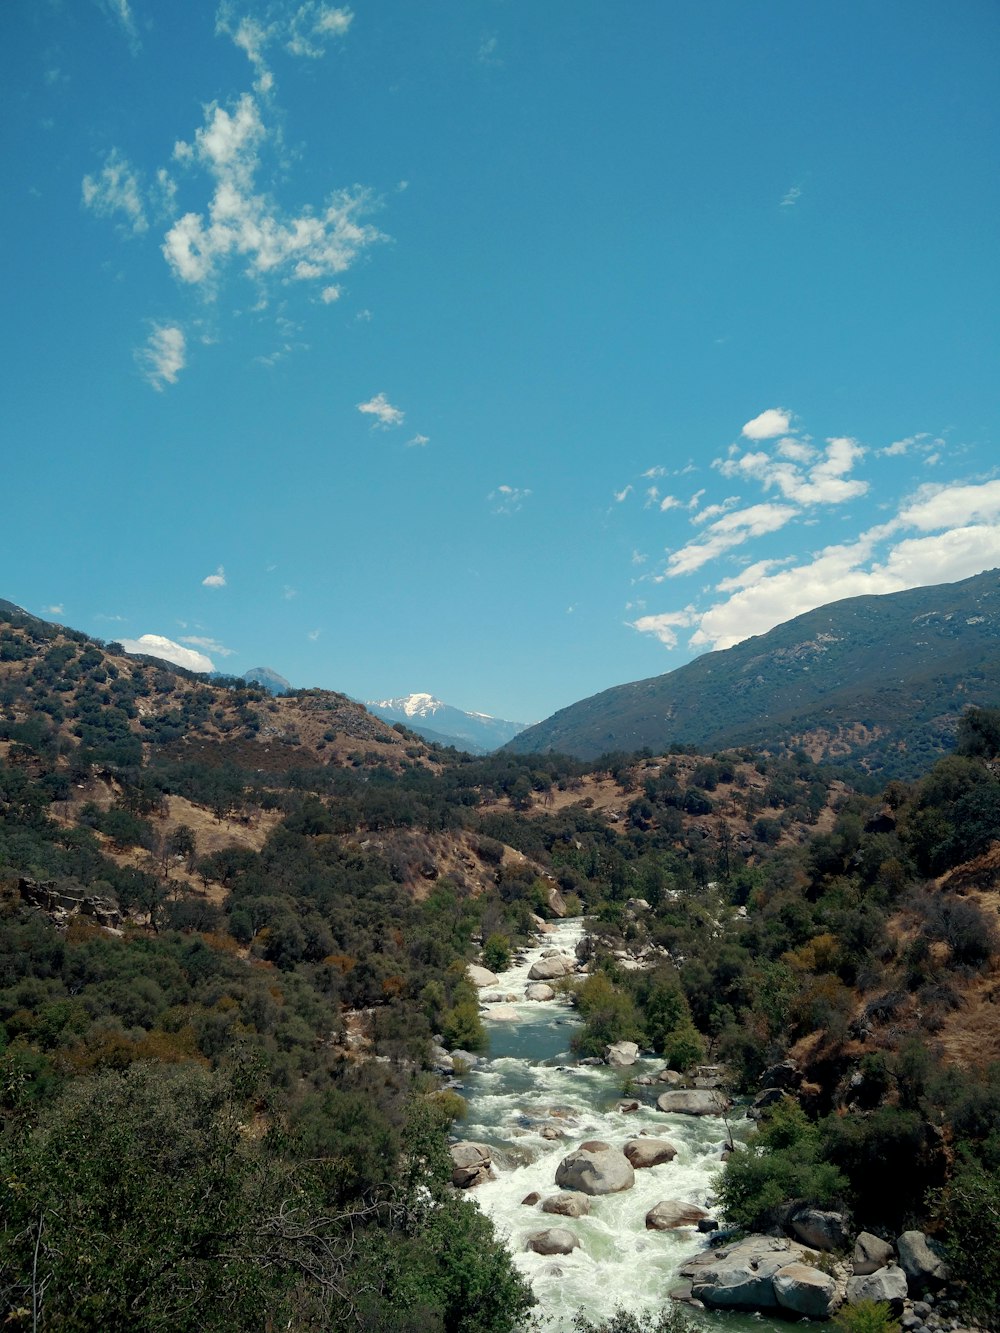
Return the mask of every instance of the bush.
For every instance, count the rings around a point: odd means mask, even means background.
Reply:
[[[900,1333],[900,1323],[893,1318],[888,1303],[866,1300],[843,1306],[833,1322],[833,1328],[839,1333]]]

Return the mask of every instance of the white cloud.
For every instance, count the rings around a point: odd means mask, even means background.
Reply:
[[[641,474],[642,478],[653,480],[661,478],[667,474],[668,470],[666,467],[660,465],[651,467]]]
[[[410,439],[406,441],[406,447],[425,447],[430,441],[430,437],[417,433]]]
[[[709,505],[695,514],[690,521],[693,525],[701,525],[731,510],[741,499],[737,496],[728,496],[721,502]]]
[[[763,440],[787,434],[790,428],[791,414],[786,408],[773,408],[766,410],[743,425],[741,433],[744,437],[754,440]]]
[[[814,449],[804,457],[817,460],[806,472],[793,460],[785,440],[778,449],[785,455],[778,460],[763,450],[739,455],[738,450],[724,460],[716,460],[713,464],[724,476],[756,480],[767,490],[777,488],[785,498],[801,505],[822,504],[838,504],[865,494],[868,490],[868,483],[860,480],[846,480],[845,476],[863,457],[866,451],[857,441],[847,437],[828,438],[825,450],[818,457]]]
[[[61,615],[64,610],[64,604],[52,604],[54,605],[43,606],[42,610],[47,614],[56,615]]]
[[[144,233],[148,228],[139,174],[117,149],[112,149],[105,159],[105,163],[99,174],[84,176],[82,184],[82,203],[98,216],[109,218],[122,213],[126,219],[125,230],[137,235]]]
[[[210,658],[201,652],[185,647],[161,635],[146,633],[136,640],[126,639],[121,640],[126,653],[151,656],[164,660],[198,673],[214,672],[214,665]]]
[[[139,41],[134,18],[130,8],[129,0],[105,0],[105,7],[112,16],[116,20],[127,38],[130,50],[133,55],[139,51],[141,45]]]
[[[752,586],[758,583],[775,569],[789,563],[789,559],[765,559],[749,565],[737,574],[721,580],[716,586],[716,590],[720,592],[728,592]]]
[[[315,642],[321,637],[321,629],[317,628],[307,632],[306,636],[311,642]]]
[[[900,526],[926,531],[978,521],[994,520],[1000,515],[1000,479],[981,484],[941,486],[929,485],[921,487],[914,498],[900,512],[898,521]]]
[[[329,278],[346,270],[365,247],[385,238],[375,228],[359,220],[374,206],[370,193],[359,186],[332,193],[319,213],[310,209],[285,217],[270,198],[255,191],[255,178],[261,166],[261,152],[269,137],[255,99],[245,92],[230,111],[214,102],[205,109],[205,124],[196,131],[193,144],[178,141],[173,153],[179,164],[202,166],[215,185],[205,213],[190,211],[176,219],[165,235],[162,252],[173,272],[182,282],[210,286],[223,264],[237,255],[246,260],[245,274],[260,282],[275,276],[291,282]]]
[[[622,503],[628,496],[632,492],[633,488],[631,484],[627,484],[622,490],[613,492],[614,499],[618,503]]]
[[[181,643],[189,644],[220,656],[225,657],[234,655],[236,651],[223,645],[216,639],[209,637],[189,635],[181,635]]]
[[[689,609],[688,610],[643,616],[628,624],[639,632],[653,634],[667,649],[676,647],[678,639],[678,629],[688,627],[696,622],[696,613]]]
[[[659,506],[660,512],[665,512],[671,509],[683,507],[682,502],[672,495],[667,495],[660,500]]]
[[[638,551],[637,549],[633,549],[631,557],[631,562],[633,566],[640,566],[645,563],[648,559],[647,555]]]
[[[298,590],[290,585],[284,585],[282,591],[282,598],[285,600],[292,600],[298,597]]]
[[[358,412],[376,417],[373,425],[384,429],[401,425],[405,415],[403,411],[391,405],[384,392],[379,392],[366,402],[356,404]]]
[[[782,456],[798,463],[809,463],[815,456],[815,450],[810,444],[787,437],[780,439],[775,449]]]
[[[334,37],[339,37],[346,34],[353,20],[353,12],[347,7],[339,8],[328,5],[318,0],[305,0],[291,16],[286,48],[291,54],[316,59],[325,55],[325,43]]]
[[[220,588],[228,586],[224,568],[221,564],[215,572],[203,578],[202,585],[211,588]]]
[[[503,483],[487,496],[487,500],[492,504],[494,514],[509,515],[521,509],[525,500],[530,497],[532,493],[531,489],[514,487]]]
[[[780,207],[785,208],[793,207],[801,196],[802,192],[801,188],[797,186],[791,186],[780,201]]]
[[[656,581],[692,573],[720,555],[754,538],[779,530],[799,513],[793,506],[777,504],[759,504],[745,509],[729,512],[709,523],[706,538],[691,542],[670,555],[663,573],[657,576]]]
[[[160,392],[166,384],[176,384],[179,373],[186,367],[186,342],[183,330],[177,326],[155,324],[146,345],[135,352],[135,359],[143,376],[153,388]]]
[[[483,37],[478,48],[477,58],[480,63],[492,66],[502,66],[502,61],[497,54],[499,43],[496,35],[491,34]]]
[[[330,304],[340,299],[342,293],[339,285],[330,285],[322,289],[320,296],[321,301],[325,304]]]

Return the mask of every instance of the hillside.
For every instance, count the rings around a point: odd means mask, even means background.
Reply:
[[[683,744],[707,752],[746,744],[779,753],[802,748],[814,759],[847,763],[888,776],[912,776],[950,747],[959,714],[968,704],[985,705],[1000,697],[1000,572],[993,570],[960,582],[883,595],[850,598],[816,609],[727,650],[710,653],[665,675],[609,689],[564,709],[515,737],[506,748],[517,753],[556,751],[584,757],[649,748],[656,753]]]

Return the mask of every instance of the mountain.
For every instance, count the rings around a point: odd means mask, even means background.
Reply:
[[[290,691],[294,688],[289,681],[271,668],[267,667],[254,667],[243,673],[242,680],[261,685],[271,694],[279,694]]]
[[[814,610],[726,650],[709,653],[665,675],[615,687],[566,708],[520,733],[506,748],[519,753],[558,752],[589,758],[611,751],[664,750],[681,744],[709,751],[748,745],[779,751],[804,749],[813,759],[848,763],[892,777],[915,774],[951,745],[958,717],[968,704],[986,705],[1000,698],[1000,571],[991,570],[960,582],[837,601]]]
[[[482,713],[464,711],[446,704],[427,693],[413,693],[406,696],[364,703],[369,711],[389,722],[401,722],[427,740],[481,754],[498,748],[522,732],[526,724],[498,719]]]

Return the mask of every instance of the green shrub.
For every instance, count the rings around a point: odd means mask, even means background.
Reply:
[[[892,1315],[889,1305],[885,1302],[876,1302],[869,1300],[864,1300],[842,1307],[833,1322],[833,1328],[839,1333],[900,1333],[900,1324]]]

